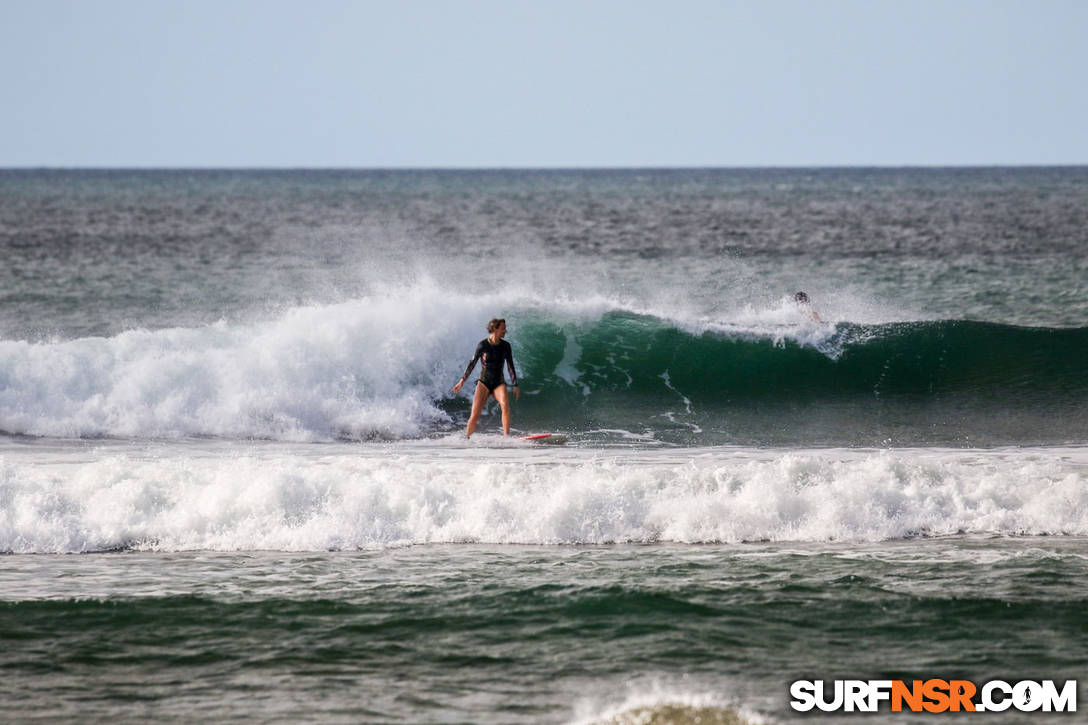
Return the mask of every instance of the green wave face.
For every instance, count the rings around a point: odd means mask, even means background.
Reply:
[[[533,424],[567,430],[619,429],[675,442],[735,443],[918,444],[987,445],[1076,441],[1088,434],[1088,329],[1029,328],[968,321],[911,322],[874,325],[840,324],[815,340],[799,340],[788,330],[732,330],[688,331],[659,318],[612,311],[587,324],[562,324],[542,318],[519,323],[515,351],[526,382],[521,415],[533,417]]]

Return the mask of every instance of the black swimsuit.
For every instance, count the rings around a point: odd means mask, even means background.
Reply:
[[[467,378],[477,363],[482,357],[483,363],[480,377],[478,382],[484,385],[490,394],[498,387],[505,384],[502,367],[504,360],[509,369],[513,385],[518,386],[517,377],[512,358],[512,349],[509,343],[501,339],[497,345],[493,345],[488,337],[478,344],[474,356],[467,367],[463,378]]]

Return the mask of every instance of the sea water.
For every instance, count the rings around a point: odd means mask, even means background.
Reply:
[[[1088,600],[1088,168],[536,171],[0,171],[0,608],[0,695],[9,718],[33,719],[539,723],[793,722],[788,685],[796,679],[1084,679]],[[494,403],[471,440],[462,438],[470,399],[450,391],[494,316],[506,317],[522,387],[513,409],[515,432],[563,431],[570,443],[551,448],[504,438]],[[884,713],[882,719],[912,723],[928,716]]]

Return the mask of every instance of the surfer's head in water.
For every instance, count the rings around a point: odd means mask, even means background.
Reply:
[[[798,307],[798,309],[815,321],[822,322],[821,318],[811,306],[809,296],[803,291],[799,291],[794,295],[794,299]]]

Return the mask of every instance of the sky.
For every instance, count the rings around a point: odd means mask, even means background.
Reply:
[[[1081,0],[751,0],[539,0],[453,1],[399,0],[0,0],[0,167],[333,167],[337,168],[684,167],[1088,164],[1088,3]]]

